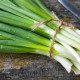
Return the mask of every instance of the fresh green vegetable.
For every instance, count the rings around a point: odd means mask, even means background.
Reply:
[[[60,22],[56,20],[55,14],[54,17],[49,10],[42,4],[40,0],[0,0],[0,34],[0,52],[7,53],[35,53],[43,55],[49,56],[49,52],[52,39],[55,33],[55,29],[60,25]],[[62,28],[57,35],[55,41],[56,39],[54,46],[53,44],[52,56],[53,58],[62,64],[65,69],[69,72],[71,72],[72,69],[76,74],[80,74],[80,30],[76,29],[77,28],[71,29],[68,27],[70,26],[62,25]],[[53,21],[49,21],[49,20],[53,19]]]
[[[35,49],[31,48],[28,48],[16,46],[10,46],[4,45],[0,45],[0,52],[3,53],[30,53],[31,51],[31,53],[35,52]]]

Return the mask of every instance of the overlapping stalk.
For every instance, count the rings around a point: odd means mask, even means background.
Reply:
[[[60,24],[61,23],[57,21],[53,21],[45,23],[44,22],[47,20],[54,19],[56,19],[55,16],[53,16],[49,10],[45,8],[45,7],[41,2],[40,0],[0,0],[0,34],[0,52],[13,53],[37,53],[43,55],[49,56],[49,53],[51,41],[53,36],[55,32],[55,30]],[[80,33],[79,35],[80,31],[79,30],[75,28],[76,29],[71,29],[67,26],[63,26],[63,27],[57,35],[56,37],[56,41],[53,47],[53,58],[62,64],[65,69],[69,72],[71,72],[72,69],[76,74],[80,74]],[[42,23],[42,22],[44,23],[40,25],[41,26],[37,26],[37,28],[35,30],[32,28],[34,25]]]

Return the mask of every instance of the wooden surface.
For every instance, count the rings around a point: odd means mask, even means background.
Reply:
[[[34,54],[0,54],[0,80],[78,80],[79,76],[76,76],[73,72],[69,74],[65,71],[63,67],[57,62],[53,60],[53,62],[51,63],[49,58],[47,57]],[[52,10],[55,11],[55,12],[58,16],[60,18],[65,18],[69,19],[70,22],[77,25],[78,26],[80,26],[79,20],[68,11],[61,5],[56,1],[58,0],[42,0],[45,5],[52,11]],[[76,6],[80,7],[80,0],[69,0],[74,3],[75,3]]]

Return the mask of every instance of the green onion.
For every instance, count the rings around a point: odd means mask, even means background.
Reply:
[[[35,52],[35,49],[31,48],[28,48],[16,46],[10,46],[4,45],[0,45],[0,52],[3,53],[27,53],[25,52],[30,53],[31,51],[31,53]]]
[[[43,55],[49,56],[49,52],[52,39],[55,33],[55,29],[60,25],[60,22],[56,20],[57,21],[54,21],[56,19],[54,14],[54,17],[49,10],[42,4],[40,0],[0,0],[0,34],[0,52],[5,53],[35,53]],[[52,57],[63,65],[63,67],[68,71],[66,72],[71,72],[72,69],[76,74],[80,74],[80,30],[76,29],[77,28],[71,29],[70,30],[69,26],[62,25],[62,28],[57,35],[55,41],[56,39],[54,46],[53,44]],[[45,23],[47,22],[45,21],[51,20],[51,19],[55,19],[53,21]],[[33,26],[37,27],[36,29],[32,28]],[[38,25],[36,24],[42,24],[40,25],[36,26]]]
[[[27,31],[23,29],[11,26],[1,23],[0,24],[0,30],[3,31],[7,32],[8,33],[13,34],[11,36],[14,34],[15,35],[26,40],[27,40],[39,43],[40,44],[42,44],[46,46],[49,46],[50,42],[49,40],[41,36],[34,33],[30,31]],[[8,35],[7,37],[9,37]],[[3,34],[3,33],[2,32],[2,34]],[[23,34],[24,34],[24,35],[23,36]],[[13,37],[13,39],[14,39],[14,38]],[[45,42],[45,43],[44,44],[44,42]]]
[[[0,35],[0,40],[5,40],[10,38],[5,37]]]

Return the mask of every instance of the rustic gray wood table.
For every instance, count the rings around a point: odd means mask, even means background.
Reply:
[[[57,62],[53,60],[53,62],[51,63],[49,58],[44,56],[39,55],[27,54],[0,54],[0,80],[76,80],[80,80],[79,77],[80,79],[80,76],[76,76],[72,71],[69,75],[62,66]],[[43,3],[52,11],[52,10],[56,12],[55,13],[59,16],[58,17],[63,19],[64,18],[69,19],[67,20],[74,24],[78,27],[80,27],[80,25],[79,20],[68,11],[60,4],[56,1],[58,0],[42,0]],[[73,3],[78,7],[80,7],[80,0],[69,0]]]

